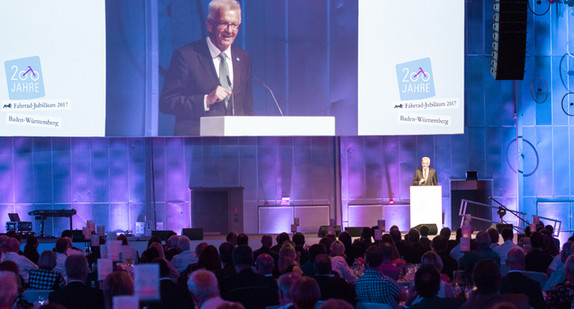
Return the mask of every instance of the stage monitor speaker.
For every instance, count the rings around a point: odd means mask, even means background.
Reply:
[[[491,227],[496,229],[500,234],[503,229],[508,228],[513,229],[513,224],[493,224]]]
[[[185,228],[183,229],[182,230],[182,235],[188,236],[187,237],[191,240],[203,240],[203,229],[201,228]]]
[[[495,0],[493,10],[494,10],[493,23],[491,73],[496,80],[523,80],[526,51],[527,21],[528,0]]]
[[[437,225],[433,223],[428,223],[430,224],[420,224],[414,227],[416,229],[420,232],[420,228],[423,226],[427,226],[429,228],[429,232],[428,235],[437,235],[438,233],[438,229]]]
[[[171,235],[176,233],[171,230],[152,230],[152,237],[155,236],[156,236],[160,237],[162,241],[166,241],[169,237]]]
[[[318,231],[318,237],[324,237],[327,235],[328,227],[330,226],[326,225],[321,225]],[[336,236],[340,236],[339,235],[341,231],[341,227],[342,226],[338,225],[334,228]]]
[[[363,228],[366,228],[364,227],[346,227],[345,230],[345,232],[349,233],[351,237],[360,237],[362,232]],[[369,228],[369,227],[365,227],[367,228]]]

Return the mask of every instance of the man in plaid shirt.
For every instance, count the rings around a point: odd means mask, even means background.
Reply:
[[[358,302],[379,303],[383,303],[388,304],[394,308],[398,308],[399,301],[404,301],[407,297],[406,293],[401,288],[395,281],[388,277],[379,273],[377,269],[383,261],[383,251],[378,245],[372,245],[366,250],[365,259],[367,268],[361,278],[357,280],[355,288]]]

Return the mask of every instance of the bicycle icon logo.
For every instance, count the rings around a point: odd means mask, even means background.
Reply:
[[[5,61],[5,67],[6,79],[8,83],[8,88],[9,98],[12,100],[25,100],[39,98],[45,95],[44,85],[42,75],[42,71],[39,56],[31,57]]]
[[[415,100],[433,97],[435,93],[434,83],[430,58],[423,58],[414,61],[398,64],[396,66],[396,70],[400,96],[401,100]]]

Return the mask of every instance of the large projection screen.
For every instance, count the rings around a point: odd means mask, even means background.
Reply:
[[[52,0],[44,1],[18,0],[20,1],[2,1],[0,12],[0,41],[2,45],[0,55],[1,70],[0,75],[0,136],[105,136],[106,75],[105,1]]]
[[[431,1],[409,0],[392,1],[370,0],[360,0],[359,4],[358,77],[358,135],[413,135],[436,134],[463,134],[464,129],[464,1],[435,0]]]

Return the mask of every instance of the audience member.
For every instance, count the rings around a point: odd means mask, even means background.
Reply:
[[[332,270],[337,273],[340,277],[344,279],[350,283],[354,283],[358,279],[350,268],[346,261],[345,252],[345,248],[343,243],[337,240],[331,244],[330,249],[331,260]]]
[[[263,253],[258,256],[255,262],[255,273],[263,275],[267,277],[273,277],[274,261],[274,260],[269,254]]]
[[[258,255],[265,253],[270,255],[275,259],[273,260],[277,261],[277,254],[271,250],[272,244],[272,237],[266,234],[261,236],[261,242],[262,246],[258,249],[254,251],[254,259],[257,259]]]
[[[394,265],[393,262],[393,254],[395,249],[392,243],[387,242],[383,242],[381,246],[383,254],[383,260],[381,264],[377,269],[380,273],[396,281],[398,281],[401,272],[401,268]]]
[[[62,274],[53,270],[56,265],[56,252],[45,250],[41,255],[39,259],[38,264],[39,269],[30,271],[29,282],[29,289],[52,290],[56,290],[60,288],[65,286],[65,282],[64,278]]]
[[[134,246],[129,245],[128,239],[126,235],[124,234],[120,234],[117,238],[117,240],[121,240],[122,244],[121,248],[120,248],[122,256],[122,260],[126,262],[131,261],[132,264],[136,264],[139,263],[139,256],[137,251]]]
[[[235,246],[237,246],[237,233],[232,231],[233,232],[229,232],[226,237],[226,241],[231,243]]]
[[[309,260],[309,253],[307,249],[305,249],[305,237],[303,233],[298,232],[293,235],[293,236],[292,240],[295,245],[295,249],[299,256],[299,262],[301,266]]]
[[[38,266],[23,255],[19,255],[18,253],[20,249],[20,243],[17,239],[13,238],[9,238],[4,242],[5,255],[3,261],[11,261],[18,265],[20,275],[23,279],[25,283],[28,283],[29,275],[30,271],[38,269]]]
[[[65,269],[68,279],[68,285],[49,294],[49,302],[63,305],[67,308],[82,309],[95,309],[104,308],[104,296],[102,291],[96,288],[89,287],[85,285],[89,270],[86,258],[82,255],[71,255],[66,260],[65,265]]]
[[[424,247],[426,251],[429,251],[431,242],[428,236],[429,234],[429,227],[426,225],[422,225],[419,230],[420,236],[420,241],[419,239],[420,244]]]
[[[30,308],[33,304],[28,303],[21,293],[26,289],[25,284],[22,278],[19,274],[20,273],[18,265],[12,261],[5,261],[0,264],[0,272],[5,272],[5,271],[13,273],[16,277],[17,284],[18,288],[18,294],[14,302],[14,309],[21,309]]]
[[[491,240],[489,235],[486,231],[481,231],[476,235],[475,239],[476,245],[476,249],[469,252],[464,253],[464,256],[458,260],[459,268],[466,271],[467,273],[471,273],[476,263],[482,260],[487,259],[491,259],[495,261],[497,265],[500,265],[500,258],[498,254],[494,253],[490,247]]]
[[[290,291],[295,282],[302,276],[296,273],[286,273],[281,275],[277,281],[278,289],[279,307],[276,309],[290,309],[294,308]]]
[[[0,309],[12,309],[18,295],[18,287],[16,275],[14,273],[7,271],[0,271]]]
[[[231,276],[234,276],[236,273],[232,258],[232,253],[235,247],[232,243],[228,242],[223,242],[219,248],[219,254],[221,262],[222,268],[214,271],[219,283],[220,282]]]
[[[396,309],[400,300],[406,300],[406,294],[396,282],[390,278],[380,274],[377,270],[383,260],[383,254],[382,250],[379,246],[373,245],[367,249],[365,256],[365,260],[367,268],[362,276],[356,281],[356,286],[357,302],[383,303],[387,304]]]
[[[222,297],[227,300],[240,302],[246,309],[257,308],[265,308],[265,306],[278,305],[278,300],[277,283],[274,281],[269,281],[265,276],[255,273],[252,268],[253,262],[253,254],[250,246],[237,246],[233,251],[233,261],[237,274],[220,283]]]
[[[498,246],[499,238],[500,237],[499,233],[497,229],[490,227],[492,228],[487,229],[487,232],[489,235],[491,243],[490,244],[490,248],[493,249]],[[505,260],[500,260],[503,261]]]
[[[207,245],[202,251],[198,258],[198,262],[193,264],[189,264],[186,268],[180,275],[178,281],[180,284],[185,283],[189,275],[189,274],[197,270],[202,269],[208,270],[214,272],[214,273],[221,269],[221,264],[219,255],[217,249],[212,245]]]
[[[395,244],[393,237],[389,234],[383,234],[382,237],[381,241],[378,243],[381,245],[384,243],[388,243],[392,245],[392,250],[391,263],[395,266],[401,268],[405,266],[406,265],[406,261],[402,259],[400,254]]]
[[[453,276],[453,272],[458,268],[457,261],[450,256],[448,252],[448,239],[442,235],[438,235],[432,239],[431,245],[433,252],[437,253],[441,259],[443,264],[443,268],[442,269],[441,274],[445,274],[448,278],[452,280]]]
[[[519,294],[500,294],[499,291],[502,278],[498,264],[493,259],[485,259],[477,262],[472,273],[472,279],[476,287],[476,290],[472,292],[469,298],[461,308],[462,309],[479,309],[490,308],[497,304],[504,302],[510,302],[515,304],[518,309],[525,309],[529,308],[528,298],[526,296]],[[488,235],[485,231],[487,238],[489,239]]]
[[[186,287],[188,285],[177,284],[173,282],[169,276],[170,272],[170,269],[166,263],[170,263],[164,259],[159,259],[159,258],[152,262],[159,264],[160,288],[161,303],[157,304],[153,304],[150,309],[165,309],[186,308],[190,309],[193,308],[192,304],[193,302],[190,294]]]
[[[443,268],[443,263],[439,255],[432,251],[428,251],[422,256],[420,265],[430,265],[436,268],[436,269],[440,274]],[[437,295],[441,298],[451,298],[455,296],[455,291],[453,287],[450,283],[449,277],[445,275],[441,277],[440,288]]]
[[[130,295],[134,295],[134,283],[132,277],[125,271],[115,271],[108,274],[103,282],[102,287],[103,292],[104,296],[104,300],[106,309],[113,309],[113,299],[115,296]]]
[[[148,241],[147,248],[148,248],[154,243],[160,243],[158,244],[162,245],[162,241],[161,237],[160,237],[156,235],[152,235]]]
[[[507,227],[502,229],[501,234],[503,239],[503,243],[493,248],[493,251],[499,255],[501,263],[501,273],[506,275],[507,271],[507,266],[502,262],[507,260],[507,254],[511,249],[518,248],[522,249],[519,245],[514,244],[513,240],[514,236],[514,233],[512,228]]]
[[[344,231],[339,234],[338,239],[340,241],[344,244],[345,247],[345,251],[346,261],[349,266],[351,266],[354,264],[356,257],[353,253],[352,248],[351,250],[352,242],[352,238],[351,236],[348,232]],[[302,261],[301,265],[305,264]]]
[[[56,252],[57,262],[56,267],[53,269],[58,272],[65,276],[66,275],[65,268],[65,263],[68,256],[67,254],[68,244],[67,240],[66,239],[61,237],[56,242],[55,248],[54,249],[55,254]]]
[[[419,263],[422,256],[426,251],[430,250],[430,246],[427,250],[420,242],[420,235],[417,229],[411,228],[407,235],[407,239],[404,258],[407,263],[415,264]]]
[[[178,246],[179,240],[179,236],[174,234],[169,237],[166,242],[165,257],[168,261],[172,261],[173,257],[178,254],[182,252],[179,248]]]
[[[344,300],[340,299],[336,299],[332,298],[334,299],[330,299],[323,301],[319,307],[319,309],[354,309],[354,306],[352,305],[348,302]]]
[[[500,290],[501,293],[506,294],[512,293],[515,294],[523,294],[528,297],[530,306],[537,309],[545,307],[542,291],[539,283],[536,281],[524,275],[522,272],[525,266],[525,256],[523,250],[520,248],[514,248],[507,252],[506,264],[508,268],[508,274],[503,277]]]
[[[171,260],[172,265],[178,272],[182,273],[187,267],[190,264],[196,263],[198,261],[198,257],[195,252],[191,250],[191,243],[190,239],[186,236],[182,236],[178,238],[178,242],[177,246],[180,253],[173,256]]]
[[[29,236],[26,242],[26,244],[24,248],[23,255],[29,259],[31,261],[36,264],[38,264],[38,262],[40,255],[37,249],[39,245],[39,241],[38,237],[34,236]]]
[[[315,258],[320,254],[326,254],[327,250],[325,249],[324,245],[320,244],[313,244],[309,249],[309,261],[300,267],[303,273],[303,275],[313,277],[314,275],[314,271],[313,267]]]
[[[529,271],[533,271],[546,273],[548,267],[554,258],[548,253],[544,251],[544,236],[539,232],[532,232],[530,238],[531,246],[531,250],[526,254],[525,261],[525,269]]]
[[[199,270],[192,272],[187,283],[191,296],[197,308],[202,309],[216,309],[222,304],[226,303],[220,296],[220,292],[217,280],[213,272],[206,270]]]
[[[293,304],[295,309],[314,309],[315,305],[319,300],[321,296],[319,287],[315,279],[306,276],[302,276],[296,281],[294,283],[290,291],[292,299]]]
[[[550,290],[556,285],[565,281],[565,273],[564,264],[569,256],[574,253],[574,242],[568,240],[564,245],[560,255],[559,254],[560,259],[560,263],[555,263],[556,267],[557,267],[556,271],[553,271],[546,282],[545,286],[542,288],[545,290]]]
[[[446,298],[442,298],[436,295],[439,293],[441,285],[441,280],[439,271],[432,265],[428,264],[426,265],[422,265],[417,271],[415,275],[415,293],[414,297],[409,297],[412,301],[406,303],[410,306],[407,308],[422,309],[430,308],[428,309],[440,308],[442,309],[459,308],[464,301],[460,299]]]
[[[328,237],[324,237],[319,240],[319,244],[323,245],[324,246],[326,250],[326,254],[330,254],[330,248],[331,244],[335,241],[332,238]],[[360,239],[356,239],[355,242],[360,242]],[[360,244],[361,246],[363,245],[361,244]]]
[[[455,239],[456,244],[449,250],[449,254],[453,259],[457,260],[461,258],[464,254],[461,250],[461,245],[460,240],[462,236],[462,230],[463,229],[459,228],[456,231],[456,241]],[[452,244],[449,240],[449,248],[450,248]],[[471,249],[472,247],[472,241],[471,243]]]
[[[245,245],[249,245],[249,242],[248,235],[244,233],[240,233],[237,237],[237,246]]]
[[[274,275],[275,278],[278,278],[281,274],[290,272],[294,272],[303,273],[299,266],[297,258],[297,254],[294,247],[290,241],[284,241],[283,245],[278,254],[277,271]]]
[[[547,308],[570,308],[572,302],[574,298],[574,255],[570,255],[567,259],[564,265],[565,277],[565,282],[558,284],[553,288],[547,292]]]
[[[276,239],[277,243],[275,246],[271,247],[271,251],[272,251],[278,256],[280,250],[283,244],[283,242],[288,241],[290,240],[289,236],[290,235],[284,232],[277,235]]]
[[[320,254],[315,258],[314,267],[314,272],[315,274],[313,278],[317,281],[321,294],[320,300],[324,300],[332,298],[338,298],[346,300],[350,303],[354,303],[356,298],[355,287],[354,285],[349,283],[344,279],[334,274],[332,270],[332,259],[325,254]]]

